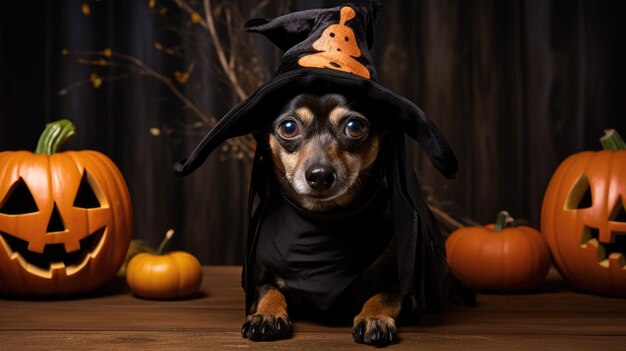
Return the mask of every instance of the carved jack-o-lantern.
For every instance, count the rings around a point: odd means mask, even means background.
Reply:
[[[74,133],[74,128],[68,120],[48,124],[35,153],[24,151],[0,153],[0,292],[14,294],[39,295],[62,295],[88,291],[110,280],[122,264],[130,241],[132,228],[130,197],[125,183],[120,172],[110,159],[96,151],[72,151],[56,153],[61,144]]]
[[[562,275],[578,288],[587,291],[612,295],[626,295],[626,146],[617,133],[610,131],[602,140],[606,150],[595,152],[583,152],[570,156],[558,167],[549,184],[545,194],[542,211],[542,231],[545,235],[556,266]]]

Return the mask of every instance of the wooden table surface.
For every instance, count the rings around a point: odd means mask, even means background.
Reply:
[[[191,299],[175,301],[155,301],[139,299],[130,294],[123,280],[117,280],[98,293],[76,299],[54,300],[23,300],[0,297],[0,350],[232,350],[250,349],[291,350],[313,350],[372,349],[371,347],[354,343],[350,332],[351,326],[330,327],[307,321],[294,321],[295,331],[291,339],[274,342],[253,342],[242,338],[239,331],[244,317],[243,305],[244,301],[240,281],[241,267],[227,266],[204,266],[204,279],[200,294]],[[547,281],[538,293],[517,295],[478,294],[478,307],[448,305],[442,313],[425,317],[420,324],[400,326],[400,342],[386,348],[395,350],[626,350],[626,300],[589,295],[572,291],[558,276],[557,272],[551,272]]]

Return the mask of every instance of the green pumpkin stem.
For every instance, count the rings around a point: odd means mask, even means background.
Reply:
[[[58,121],[47,123],[45,129],[41,135],[35,150],[35,154],[44,154],[51,155],[58,152],[63,144],[69,139],[76,134],[75,127],[71,121],[67,119],[63,119]]]
[[[167,251],[171,243],[171,239],[172,239],[174,233],[174,229],[169,229],[166,234],[157,251],[157,255],[164,255]]]
[[[615,129],[608,129],[604,131],[604,135],[600,138],[600,142],[602,145],[604,150],[626,150],[626,144],[619,134]]]
[[[494,229],[494,232],[498,232],[504,229],[509,226],[513,221],[513,217],[506,211],[500,211],[498,214],[496,222]]]

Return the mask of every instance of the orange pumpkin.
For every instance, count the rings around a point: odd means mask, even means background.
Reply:
[[[544,196],[541,219],[542,229],[552,253],[555,265],[561,274],[575,286],[585,291],[611,295],[626,296],[626,206],[626,145],[616,132],[612,130],[607,132],[601,140],[605,150],[597,152],[588,151],[575,154],[563,161],[554,173]]]
[[[166,253],[168,247],[174,232],[169,229],[156,254],[146,253],[140,253],[133,257],[128,264],[126,271],[127,282],[132,291],[137,295],[141,297],[155,299],[171,299],[185,297],[196,293],[200,287],[202,280],[202,270],[199,261],[192,255],[186,252],[178,251]]]
[[[47,124],[35,152],[21,151],[0,153],[0,293],[35,295],[63,295],[89,291],[110,280],[122,264],[132,233],[132,216],[129,192],[120,172],[110,159],[96,151],[77,151],[57,152],[62,144],[75,133],[73,124],[67,120]]]
[[[529,290],[534,288],[544,281],[550,265],[550,257],[549,250],[542,236],[534,229],[527,226],[505,227],[506,223],[512,220],[506,211],[499,213],[497,221],[495,225],[468,227],[463,227],[452,233],[446,242],[446,246],[449,266],[454,275],[469,287],[482,290],[514,291]]]

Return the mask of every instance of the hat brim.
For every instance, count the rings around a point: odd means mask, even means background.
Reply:
[[[204,138],[189,157],[174,164],[174,171],[181,176],[189,174],[202,164],[214,149],[228,139],[248,134],[257,131],[278,115],[285,104],[298,94],[324,94],[335,93],[344,95],[350,101],[355,101],[367,112],[368,117],[388,128],[402,131],[419,143],[433,164],[445,177],[452,178],[457,174],[458,162],[451,148],[437,127],[423,111],[409,100],[395,93],[374,81],[349,73],[327,69],[311,68],[303,68],[278,75],[257,90],[227,113]]]

